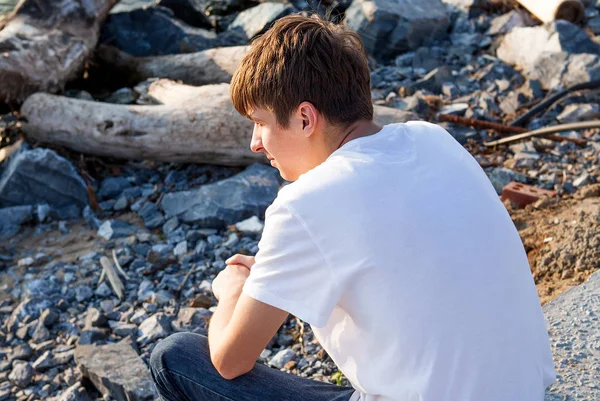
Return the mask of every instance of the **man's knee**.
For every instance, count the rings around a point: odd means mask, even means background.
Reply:
[[[179,332],[171,335],[159,341],[153,350],[150,357],[150,369],[155,372],[159,372],[165,369],[170,369],[174,368],[176,364],[182,363],[182,356],[194,351],[197,351],[197,362],[201,362],[203,354],[209,359],[207,338],[198,334],[186,332]]]

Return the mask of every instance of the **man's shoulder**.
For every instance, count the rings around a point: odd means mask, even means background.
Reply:
[[[314,201],[317,199],[325,199],[335,195],[343,184],[353,178],[344,173],[338,161],[329,160],[303,174],[295,181],[286,185],[281,188],[277,197],[277,201],[285,204],[292,205],[309,201]]]

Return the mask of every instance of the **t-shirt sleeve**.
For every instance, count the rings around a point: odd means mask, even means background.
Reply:
[[[280,204],[276,201],[267,209],[264,229],[250,274],[243,288],[243,292],[253,298],[288,312],[316,327],[324,327],[340,296],[329,266],[322,253],[303,223],[286,205]]]

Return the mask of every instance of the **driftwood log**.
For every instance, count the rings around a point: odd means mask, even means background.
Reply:
[[[250,46],[239,46],[216,48],[194,53],[146,57],[135,57],[123,52],[116,48],[101,44],[96,51],[96,60],[102,71],[107,72],[113,77],[118,77],[122,80],[121,84],[125,86],[134,85],[149,78],[166,78],[197,86],[221,83],[229,83],[235,71],[248,50]]]
[[[98,40],[100,27],[112,7],[119,0],[21,0],[0,32],[0,102],[21,102],[32,93],[40,91],[55,92],[62,90],[66,82],[76,77],[82,70],[87,59],[92,54]]]
[[[232,106],[229,95],[229,84],[223,84],[195,87],[179,84],[166,80],[158,80],[150,86],[148,95],[161,104],[149,106],[127,106],[88,101],[41,93],[30,96],[22,106],[21,112],[26,121],[23,126],[26,134],[30,139],[67,147],[79,152],[128,159],[202,163],[243,166],[255,162],[266,162],[264,155],[253,153],[249,148],[254,123],[244,117],[240,116]],[[375,121],[382,124],[418,119],[414,114],[375,105]]]

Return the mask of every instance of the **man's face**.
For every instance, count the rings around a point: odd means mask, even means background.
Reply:
[[[250,118],[254,123],[254,127],[251,144],[251,150],[254,152],[263,152],[270,161],[273,167],[277,168],[284,179],[290,181],[295,181],[300,175],[304,173],[302,165],[303,154],[307,148],[307,142],[302,129],[302,121],[292,115],[288,128],[284,129],[277,124],[275,114],[265,109],[256,109],[250,114]]]

